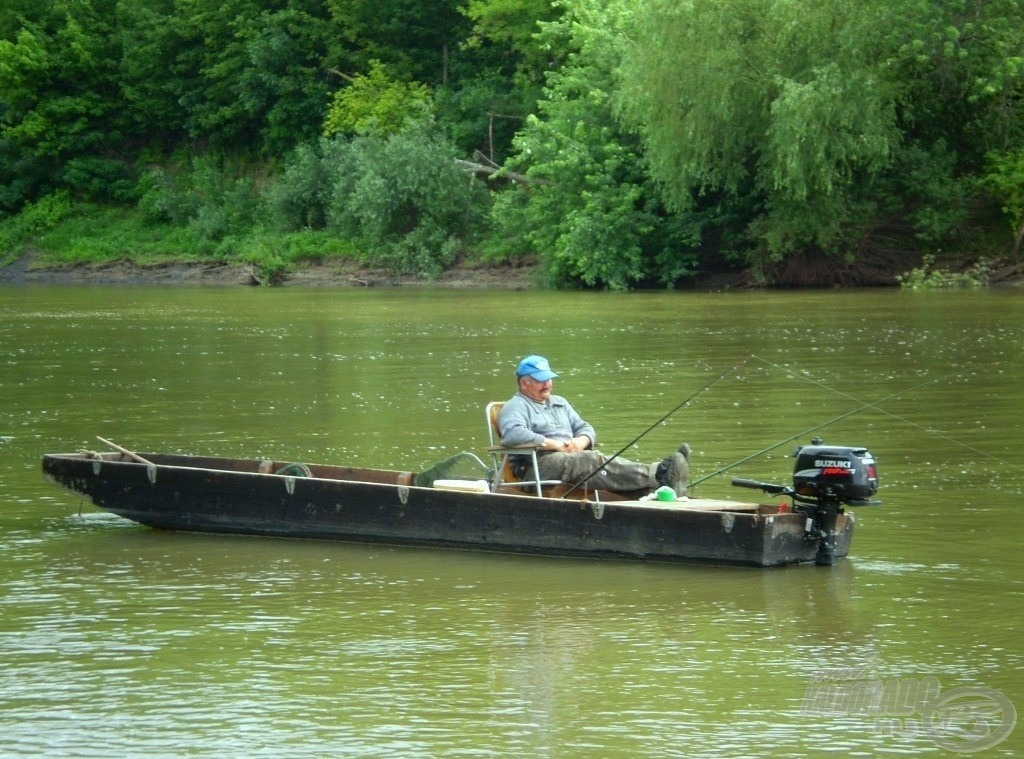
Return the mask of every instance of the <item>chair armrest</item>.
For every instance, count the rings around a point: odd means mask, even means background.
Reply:
[[[519,444],[521,445],[509,446],[497,445],[487,447],[488,452],[515,452],[528,453],[531,451],[537,451],[541,449],[541,446],[536,444]]]

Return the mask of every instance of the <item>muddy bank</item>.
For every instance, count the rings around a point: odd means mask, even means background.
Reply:
[[[125,260],[95,265],[43,266],[30,254],[0,269],[0,284],[84,284],[241,286],[262,284],[258,271],[247,265],[218,263],[167,263],[145,267]],[[534,285],[535,266],[456,267],[434,280],[408,276],[395,276],[382,269],[363,267],[347,262],[334,262],[326,264],[307,264],[289,273],[275,284],[282,286],[345,287],[438,287],[462,288],[528,289]]]
[[[264,283],[258,271],[249,265],[209,262],[170,262],[146,266],[127,261],[118,261],[94,265],[43,266],[35,255],[30,254],[0,269],[0,284],[68,284],[256,286]],[[317,264],[303,264],[273,284],[285,287],[424,287],[526,290],[538,287],[539,267],[535,264],[516,266],[457,265],[434,280],[411,276],[396,276],[386,270],[367,267],[343,260]],[[706,275],[684,286],[686,290],[719,291],[762,287],[747,271]],[[1024,261],[1005,259],[992,267],[988,285],[995,287],[1024,287]],[[819,282],[805,287],[880,287],[896,285],[896,272],[877,272],[871,281],[846,282],[842,276],[837,282]]]

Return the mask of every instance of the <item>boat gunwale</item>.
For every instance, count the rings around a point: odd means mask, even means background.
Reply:
[[[772,504],[714,499],[690,499],[667,502],[648,500],[621,498],[606,500],[584,498],[572,499],[537,495],[527,492],[482,492],[446,490],[429,486],[398,482],[398,477],[413,473],[399,470],[324,464],[307,464],[311,469],[344,470],[377,474],[394,475],[395,482],[367,479],[353,479],[316,475],[310,477],[272,472],[251,471],[227,467],[193,466],[181,463],[161,463],[152,459],[170,458],[187,460],[194,459],[206,461],[239,462],[258,465],[263,459],[238,458],[142,452],[136,454],[139,458],[151,460],[149,464],[120,452],[99,452],[84,451],[72,453],[45,453],[42,458],[73,460],[144,468],[151,467],[161,470],[200,472],[220,475],[265,477],[284,480],[291,479],[342,485],[377,486],[390,489],[405,488],[433,492],[444,492],[461,497],[479,497],[482,504],[510,498],[536,504],[558,505],[575,504],[581,508],[620,508],[653,512],[724,513],[757,517],[783,515],[764,511],[778,507]],[[285,461],[272,460],[275,465],[288,465]]]

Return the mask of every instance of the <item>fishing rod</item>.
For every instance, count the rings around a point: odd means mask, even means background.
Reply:
[[[624,446],[613,455],[605,460],[602,464],[585,477],[578,481],[565,493],[560,497],[565,498],[574,492],[602,470],[609,463],[614,460],[680,409],[723,379],[738,370],[749,361],[752,356],[747,356],[680,403],[659,419],[652,424],[631,441]]]
[[[901,422],[927,433],[938,437],[1005,466],[1021,471],[1021,467],[992,454],[959,440],[939,431],[918,423],[887,410],[879,408],[877,410]],[[805,376],[786,367],[774,363],[754,354],[753,358],[773,368],[783,371],[791,376],[816,385],[854,401],[861,403],[859,399],[847,393],[830,387],[824,383],[811,377]],[[965,372],[958,372],[938,379],[942,379],[952,376],[956,376]]]
[[[864,404],[857,408],[787,438],[781,441],[708,474],[690,483],[690,487],[695,487],[704,481],[727,471],[738,465],[746,462],[783,445],[829,425],[847,418],[868,409],[930,384],[946,379],[962,372],[956,372],[927,380],[905,389],[891,394],[881,399]]]

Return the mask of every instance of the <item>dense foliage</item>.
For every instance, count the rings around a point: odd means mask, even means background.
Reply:
[[[774,0],[49,0],[9,0],[0,7],[0,263],[32,244],[49,251],[58,240],[84,257],[159,255],[251,260],[270,272],[299,259],[341,255],[404,272],[433,277],[461,258],[538,260],[554,285],[616,288],[677,286],[700,273],[747,269],[757,280],[783,283],[886,282],[926,261],[932,269],[950,257],[966,266],[1020,254],[1024,230],[1024,0],[827,0],[813,4]]]
[[[663,189],[665,201],[675,210],[710,207],[733,221],[726,228],[749,259],[762,265],[795,258],[811,266],[813,259],[862,257],[896,232],[924,246],[955,245],[975,223],[986,154],[995,153],[994,165],[1004,165],[1024,138],[1022,76],[1024,69],[1021,4],[1015,0],[983,2],[866,0],[855,4],[834,0],[808,5],[777,0],[654,0],[648,3],[620,90],[622,111],[643,132],[650,170]]]

